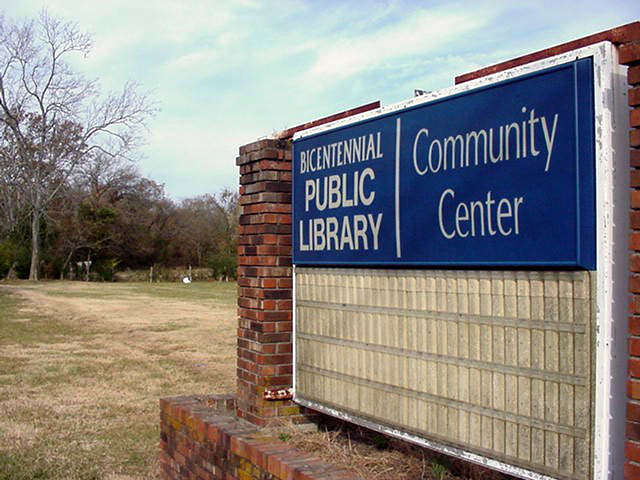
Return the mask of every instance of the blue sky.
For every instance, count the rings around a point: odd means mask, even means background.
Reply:
[[[75,63],[87,76],[99,78],[103,91],[115,90],[131,79],[150,92],[161,110],[150,122],[145,145],[139,151],[140,173],[164,184],[169,195],[177,199],[237,186],[238,176],[235,160],[239,146],[294,125],[376,100],[384,105],[412,97],[414,87],[432,91],[452,84],[454,75],[640,19],[639,0],[561,1],[354,1],[350,2],[289,0],[265,2],[249,0],[170,1],[106,0],[3,0],[0,9],[10,19],[35,16],[45,6],[51,14],[74,22],[93,35],[95,44],[90,56]]]

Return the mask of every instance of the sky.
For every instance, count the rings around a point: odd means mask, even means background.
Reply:
[[[235,162],[239,146],[299,124],[377,100],[386,105],[413,97],[413,89],[436,90],[452,85],[456,75],[640,19],[640,0],[538,1],[497,0],[491,1],[358,1],[156,0],[0,0],[0,10],[8,21],[35,17],[45,7],[51,15],[74,22],[93,37],[94,45],[89,56],[74,60],[74,67],[89,77],[98,79],[103,92],[117,91],[128,81],[136,82],[156,103],[160,111],[149,121],[145,141],[137,153],[140,173],[164,185],[168,195],[176,200],[238,186],[238,172]]]

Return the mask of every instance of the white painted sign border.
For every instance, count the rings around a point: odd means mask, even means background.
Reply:
[[[627,306],[628,302],[628,223],[629,199],[628,176],[628,122],[626,68],[618,65],[616,48],[609,42],[601,42],[593,45],[517,67],[471,81],[296,133],[293,139],[298,139],[402,109],[431,102],[438,99],[582,58],[592,57],[594,64],[595,149],[596,161],[596,217],[597,281],[595,359],[593,359],[595,372],[595,404],[592,410],[594,425],[592,479],[617,479],[623,477],[625,404]],[[324,405],[298,398],[295,393],[297,373],[296,360],[296,313],[295,264],[293,270],[293,364],[294,401],[302,405],[330,415],[431,449],[526,479],[544,480],[551,477],[503,462],[371,422]]]

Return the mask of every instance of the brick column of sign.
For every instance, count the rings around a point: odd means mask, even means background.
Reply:
[[[255,142],[241,147],[237,163],[240,169],[240,203],[241,207],[238,254],[238,313],[239,317],[237,359],[237,414],[257,425],[264,425],[277,416],[291,416],[294,421],[302,421],[301,408],[289,401],[269,401],[264,399],[264,390],[291,387],[293,366],[292,351],[292,277],[291,254],[291,150],[289,141],[268,139]]]
[[[629,134],[630,146],[631,184],[630,241],[631,253],[630,268],[631,272],[630,283],[631,298],[630,307],[628,356],[628,380],[627,389],[628,397],[626,418],[627,416],[625,454],[626,458],[625,467],[625,479],[640,478],[640,28],[636,28],[635,41],[631,40],[619,47],[619,55],[620,63],[628,66],[628,81],[630,88],[628,94],[628,100],[631,108],[629,120],[631,129]]]

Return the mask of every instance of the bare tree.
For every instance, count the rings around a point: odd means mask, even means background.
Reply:
[[[53,221],[58,229],[54,253],[63,261],[60,268],[61,278],[77,252],[84,251],[90,254],[121,237],[120,232],[110,228],[99,229],[98,225],[109,227],[114,223],[118,213],[113,206],[117,198],[139,181],[139,176],[134,165],[121,158],[108,156],[101,153],[92,157],[91,162],[83,162],[79,167],[79,173],[73,177],[73,181],[62,190],[57,200],[50,209]]]
[[[79,31],[76,25],[53,18],[43,11],[37,19],[11,25],[0,17],[0,122],[7,134],[3,140],[7,151],[13,151],[13,160],[7,170],[0,172],[0,177],[12,178],[12,187],[17,189],[29,208],[31,217],[31,258],[30,279],[38,281],[40,254],[40,225],[52,202],[71,178],[79,172],[81,166],[98,158],[98,153],[114,158],[127,157],[138,142],[145,120],[154,110],[146,96],[138,93],[135,85],[127,83],[120,93],[101,98],[95,81],[86,79],[68,65],[68,59],[75,55],[87,55],[91,47],[91,37]]]
[[[224,188],[214,196],[216,206],[218,211],[217,220],[215,223],[215,234],[214,238],[217,245],[217,249],[218,253],[225,252],[227,256],[235,256],[236,252],[238,223],[240,210],[239,205],[239,197],[238,192],[228,188]]]
[[[19,171],[13,159],[16,157],[15,147],[12,143],[6,142],[7,132],[0,129],[0,169],[0,238],[6,236],[17,224],[24,209],[25,202],[19,189],[16,188],[19,176]]]

